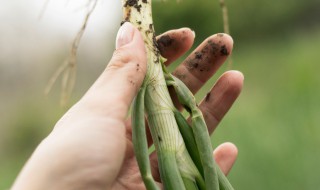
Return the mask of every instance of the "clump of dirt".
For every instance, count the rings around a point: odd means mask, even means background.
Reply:
[[[127,0],[125,4],[124,3],[124,7],[126,7],[130,6],[136,8],[139,13],[141,10],[141,8],[142,6],[138,4],[138,0]]]
[[[225,45],[221,46],[220,52],[222,54],[220,55],[227,56],[229,55],[228,49],[227,51],[226,45]]]
[[[212,68],[211,64],[220,56],[225,56],[229,55],[228,49],[227,49],[226,45],[222,45],[221,43],[223,43],[221,41],[217,42],[215,42],[212,40],[208,40],[199,51],[194,52],[193,56],[189,57],[184,63],[186,67],[190,70],[196,69],[201,72],[208,72]],[[222,38],[223,34],[217,34]]]
[[[219,45],[215,43],[211,40],[208,40],[206,47],[203,49],[208,49],[213,56],[216,56],[218,51],[219,51]]]
[[[137,0],[127,0],[124,6],[126,7],[129,6],[133,6],[137,4],[138,3]]]
[[[172,38],[168,35],[163,35],[165,36],[162,36],[158,39],[157,44],[158,42],[158,47],[161,53],[162,52],[167,48],[165,47],[167,47],[171,46],[174,42],[174,39]]]

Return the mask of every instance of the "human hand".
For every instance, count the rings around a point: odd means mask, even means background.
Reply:
[[[74,189],[78,190],[85,189],[133,189],[137,190],[145,189],[134,154],[131,138],[131,123],[127,116],[129,108],[144,78],[146,70],[146,57],[144,44],[140,32],[129,23],[125,23],[118,32],[115,52],[106,69],[81,100],[66,113],[56,125],[51,133],[37,148],[21,172],[12,189],[34,190],[39,189]],[[173,73],[184,82],[193,93],[197,92],[202,86],[216,71],[226,59],[232,48],[233,42],[229,36],[220,34],[208,37]],[[200,105],[210,133],[212,133],[238,96],[242,88],[243,76],[239,71],[228,71],[222,75]],[[167,66],[187,51],[193,45],[194,35],[190,29],[184,28],[177,30],[172,30],[158,37],[159,48],[163,56],[167,58]],[[237,156],[237,149],[232,143],[225,143],[216,148],[214,155],[217,163],[225,174],[229,172]],[[161,188],[161,182],[157,162],[156,153],[151,153],[150,158],[154,179],[158,181]],[[150,134],[148,134],[149,144],[152,144]]]

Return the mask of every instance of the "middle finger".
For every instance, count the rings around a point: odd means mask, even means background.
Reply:
[[[218,69],[225,61],[231,53],[233,45],[233,40],[229,35],[225,34],[217,34],[208,38],[195,49],[177,68],[173,73],[177,77],[184,82],[189,89],[195,94],[204,84]]]

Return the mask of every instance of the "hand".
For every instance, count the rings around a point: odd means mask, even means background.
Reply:
[[[136,190],[145,189],[139,171],[133,150],[130,120],[126,119],[129,108],[143,80],[146,70],[146,57],[144,44],[140,32],[129,23],[125,23],[118,32],[116,47],[114,54],[106,69],[95,83],[78,103],[73,106],[61,119],[56,125],[51,133],[37,148],[21,172],[12,189],[22,189],[26,190],[47,189],[74,189],[78,190],[85,189],[132,189]],[[210,37],[203,42],[174,72],[190,89],[195,94],[201,87],[216,71],[225,60],[232,50],[233,40],[227,35],[218,34]],[[211,134],[231,106],[241,91],[243,80],[242,74],[237,71],[228,71],[222,75],[200,105]],[[158,37],[159,47],[162,55],[167,58],[167,66],[187,51],[193,45],[194,34],[190,29],[184,28],[177,30],[172,30]],[[224,173],[228,174],[237,156],[237,149],[232,143],[226,143],[219,146],[214,152],[215,159]],[[156,154],[152,153],[150,157],[154,178],[161,184],[157,164]]]

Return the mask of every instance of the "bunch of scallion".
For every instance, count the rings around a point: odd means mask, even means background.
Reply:
[[[147,190],[158,190],[159,188],[153,178],[151,173],[145,124],[145,117],[146,115],[158,158],[161,180],[166,190],[233,190],[233,188],[212,157],[212,149],[210,137],[202,114],[196,103],[195,98],[186,85],[167,71],[164,65],[165,59],[161,56],[156,44],[154,27],[152,16],[151,0],[122,0],[124,22],[129,22],[136,26],[140,31],[144,39],[147,52],[147,72],[143,83],[134,102],[132,115],[133,139],[134,148],[141,175]],[[191,124],[189,125],[185,118],[173,104],[168,89],[168,85],[173,87],[180,103],[189,113],[191,117]]]

